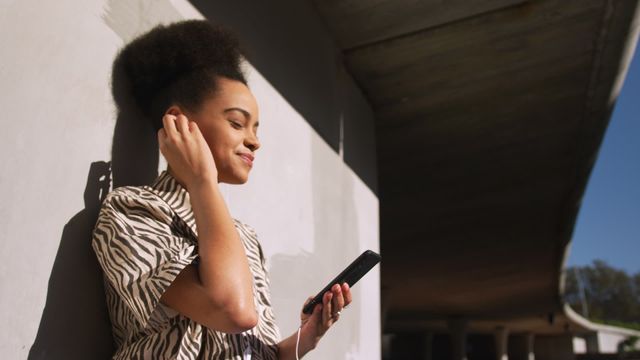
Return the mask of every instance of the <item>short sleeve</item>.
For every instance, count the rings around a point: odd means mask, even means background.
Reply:
[[[142,327],[145,328],[162,295],[181,271],[196,258],[197,252],[194,243],[176,233],[174,216],[169,206],[160,199],[149,193],[127,193],[115,191],[104,200],[92,237],[92,247],[106,279]]]

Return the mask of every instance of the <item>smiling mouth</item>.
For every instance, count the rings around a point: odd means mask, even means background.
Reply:
[[[253,160],[252,159],[245,155],[240,155],[241,158],[250,166],[254,165],[253,164]]]

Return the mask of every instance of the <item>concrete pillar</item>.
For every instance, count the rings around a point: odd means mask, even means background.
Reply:
[[[393,339],[395,335],[393,334],[383,334],[381,339],[382,357],[383,359],[387,359],[391,358],[392,352],[392,347]]]
[[[468,322],[466,319],[458,318],[453,318],[448,321],[448,325],[451,335],[453,360],[467,360],[466,353],[466,333]]]
[[[425,336],[425,340],[424,355],[423,359],[426,360],[432,360],[433,352],[433,333],[431,332],[426,332],[424,336]]]
[[[509,351],[509,359],[514,360],[535,360],[534,344],[535,336],[533,333],[522,333],[524,334],[514,335],[510,336],[508,347]]]
[[[500,326],[495,329],[494,337],[495,335],[496,360],[508,360],[508,340],[509,332],[507,328],[503,326]]]
[[[600,349],[599,348],[598,337],[596,332],[588,334],[584,337],[586,344],[586,349],[587,353],[591,354],[595,353],[599,353]]]
[[[535,354],[534,350],[535,340],[535,335],[532,333],[527,333],[525,334],[526,344],[526,350],[527,360],[535,360]]]

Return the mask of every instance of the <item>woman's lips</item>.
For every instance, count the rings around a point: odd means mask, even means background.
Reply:
[[[250,166],[254,165],[253,164],[253,158],[249,155],[244,154],[240,154],[240,155],[246,163]]]

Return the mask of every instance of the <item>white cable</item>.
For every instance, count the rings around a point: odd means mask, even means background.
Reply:
[[[295,351],[296,360],[299,360],[298,354],[300,335],[301,327],[303,326],[300,326],[297,332],[296,350]]]

